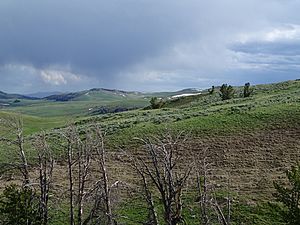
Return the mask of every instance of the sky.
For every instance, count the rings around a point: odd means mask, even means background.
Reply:
[[[27,93],[56,91],[67,92],[99,87],[139,91],[156,91],[177,90],[185,88],[204,88],[225,83],[236,85],[242,85],[247,82],[254,84],[269,83],[300,78],[300,0],[150,0],[28,0],[24,1],[14,0],[0,0],[0,90],[12,93]]]

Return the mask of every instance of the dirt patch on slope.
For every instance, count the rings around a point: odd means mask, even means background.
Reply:
[[[241,194],[253,194],[266,197],[270,195],[273,190],[273,181],[280,179],[284,180],[285,176],[284,172],[300,160],[300,129],[292,128],[290,129],[285,129],[263,130],[249,134],[241,133],[240,135],[211,137],[205,137],[200,139],[192,140],[189,144],[191,148],[190,156],[197,155],[201,158],[202,150],[206,148],[207,150],[208,159],[211,163],[211,179],[221,186],[227,185],[228,173],[230,179],[231,189]],[[187,160],[193,160],[192,158]]]

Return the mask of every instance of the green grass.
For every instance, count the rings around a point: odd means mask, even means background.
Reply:
[[[31,135],[38,132],[50,130],[54,128],[58,128],[64,125],[68,122],[68,120],[72,121],[72,118],[60,117],[49,117],[45,118],[34,116],[30,116],[28,115],[5,111],[0,112],[0,118],[18,117],[22,116],[21,117],[23,121],[24,129],[24,134],[27,135]],[[1,129],[1,125],[0,123],[0,127]]]
[[[23,104],[21,103],[17,106],[5,108],[6,111],[10,110],[15,112],[28,115],[44,117],[51,117],[70,116],[74,117],[85,116],[87,115],[94,109],[101,106],[116,107],[116,106],[125,107],[143,107],[148,103],[143,99],[129,99],[125,101],[115,101],[117,100],[112,101],[108,100],[102,101],[93,100],[85,101],[84,100],[80,101],[57,102],[47,101],[37,101],[30,104]]]
[[[235,98],[222,102],[217,91],[212,95],[206,94],[181,98],[177,100],[168,101],[164,108],[155,110],[145,110],[141,109],[124,112],[90,116],[88,109],[101,106],[131,106],[142,107],[148,104],[148,99],[141,98],[133,96],[125,100],[121,101],[119,96],[114,97],[104,96],[102,100],[98,101],[97,93],[89,96],[82,96],[74,101],[64,102],[56,102],[23,100],[12,107],[5,108],[6,111],[0,111],[0,118],[21,113],[24,121],[24,131],[27,136],[33,135],[42,130],[47,130],[51,135],[52,129],[64,127],[68,122],[73,121],[77,125],[79,130],[97,123],[106,131],[109,147],[125,146],[129,148],[136,145],[136,141],[132,141],[134,137],[142,137],[159,134],[166,130],[190,132],[191,138],[225,137],[223,141],[227,138],[243,136],[245,134],[253,135],[263,131],[267,133],[275,130],[279,131],[294,130],[299,131],[300,123],[300,81],[289,81],[281,83],[266,85],[259,85],[254,87],[254,94],[249,98],[240,98],[241,87],[236,88],[237,92]],[[279,225],[283,224],[280,220],[279,216],[267,203],[251,204],[237,200],[233,207],[233,214],[234,224],[246,224]],[[121,218],[120,221],[129,224],[138,224],[138,221],[145,221],[147,214],[144,203],[139,198],[127,199],[117,210],[129,218]],[[197,210],[184,211],[188,224],[196,224],[197,217],[193,217]],[[7,146],[2,146],[0,153],[0,162],[10,160],[10,155]],[[191,197],[184,200],[191,205],[195,205]],[[271,139],[277,146],[281,143],[277,140]],[[261,148],[264,151],[274,149]],[[159,206],[158,210],[161,215],[161,207]],[[63,219],[63,214],[57,216]],[[289,150],[284,148],[287,155]],[[289,163],[291,159],[285,159]],[[288,148],[288,144],[284,145]]]
[[[231,223],[237,225],[241,224],[248,225],[284,225],[286,224],[282,219],[278,211],[276,211],[276,207],[268,203],[260,203],[256,205],[251,205],[244,203],[239,203],[233,206],[233,213],[232,217],[237,222]]]
[[[249,133],[261,130],[265,130],[277,128],[283,129],[292,127],[296,128],[300,126],[300,104],[283,103],[279,104],[258,107],[250,110],[238,112],[230,107],[219,111],[204,112],[193,110],[188,112],[183,110],[171,110],[163,111],[159,110],[151,112],[147,112],[139,111],[123,113],[118,115],[114,115],[106,120],[102,117],[98,118],[88,119],[81,124],[85,125],[93,122],[94,119],[111,135],[109,139],[114,143],[119,145],[121,141],[124,144],[129,143],[133,137],[140,137],[158,134],[167,129],[180,131],[184,131],[194,136],[204,135],[206,136],[231,135],[248,132]]]
[[[273,203],[271,204],[268,202],[264,202],[257,204],[249,204],[249,202],[234,197],[235,200],[231,203],[231,224],[234,225],[285,225],[281,218],[279,213],[276,209],[277,205]],[[145,201],[142,197],[134,197],[136,198],[127,199],[121,204],[117,210],[117,214],[122,215],[126,215],[125,217],[119,218],[118,222],[122,224],[132,225],[145,223],[147,220],[147,214],[148,216],[147,207]],[[186,224],[193,225],[201,224],[201,218],[200,214],[199,203],[195,202],[196,196],[190,194],[183,196],[183,217],[186,223]],[[163,217],[163,207],[161,203],[158,199],[154,201],[160,224],[164,224]],[[216,218],[215,212],[208,210],[211,219],[214,219],[210,222],[213,224],[218,224]],[[220,204],[220,205],[223,210],[224,215],[227,216],[227,209],[224,205]],[[219,199],[219,203],[222,202],[222,197],[218,197]]]

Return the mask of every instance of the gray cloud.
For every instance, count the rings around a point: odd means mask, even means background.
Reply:
[[[237,52],[240,52],[252,54],[268,54],[277,55],[292,56],[296,56],[300,55],[300,42],[285,43],[285,42],[280,43],[280,42],[271,43],[267,42],[252,42],[244,44],[238,44],[234,45],[231,49]]]
[[[258,83],[263,73],[267,74],[266,67],[261,66],[267,60],[260,57],[265,54],[268,62],[268,71],[279,67],[285,71],[290,71],[296,79],[298,70],[297,63],[285,58],[299,56],[299,13],[300,5],[299,1],[268,0],[264,1],[254,0],[212,0],[208,1],[190,0],[185,1],[169,0],[160,1],[150,0],[89,0],[85,1],[75,0],[47,0],[43,1],[31,0],[21,2],[16,0],[2,0],[0,4],[0,72],[1,80],[0,89],[23,92],[32,92],[32,89],[41,90],[73,90],[99,86],[125,89],[144,90],[173,89],[195,86],[205,87],[218,82],[229,81],[235,82],[252,75]],[[282,73],[282,80],[286,79],[286,74]],[[269,76],[271,82],[273,77]]]
[[[255,34],[250,34],[241,38],[241,42],[233,44],[230,49],[235,52],[237,58],[241,65],[250,69],[260,70],[262,71],[282,73],[282,77],[292,76],[296,77],[299,76],[300,68],[300,26],[293,24],[288,24],[276,27],[267,31],[259,32]]]

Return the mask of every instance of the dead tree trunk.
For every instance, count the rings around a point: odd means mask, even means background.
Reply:
[[[19,155],[22,162],[22,167],[23,167],[21,171],[23,174],[24,179],[24,183],[25,185],[29,185],[30,183],[30,179],[28,167],[28,164],[24,149],[24,143],[23,128],[23,124],[21,120],[20,120],[18,121],[17,122],[17,143],[19,150]]]
[[[142,178],[143,186],[145,194],[146,201],[148,206],[149,215],[149,219],[151,223],[151,224],[155,225],[159,225],[157,214],[154,204],[154,202],[151,191],[150,190],[148,184],[147,179],[144,174],[145,173],[140,173],[140,174]]]
[[[112,213],[111,196],[111,192],[110,188],[108,175],[106,161],[106,152],[104,144],[104,138],[102,133],[99,127],[95,125],[96,138],[97,136],[96,144],[97,160],[101,170],[102,174],[103,188],[104,192],[105,212],[107,219],[107,225],[114,225],[114,222]]]
[[[25,187],[29,187],[30,185],[30,180],[29,167],[25,151],[24,145],[25,139],[24,141],[23,127],[23,123],[22,118],[12,117],[11,117],[4,119],[0,120],[3,124],[4,129],[7,129],[8,137],[1,137],[0,140],[2,142],[8,143],[7,144],[16,146],[17,155],[18,155],[20,162],[21,163],[15,166],[20,170],[20,171],[23,177],[23,186]]]
[[[200,168],[196,168],[198,169],[197,174],[197,182],[199,198],[199,202],[201,217],[201,222],[205,225],[209,225],[210,223],[210,221],[208,213],[210,201],[209,196],[209,192],[208,194],[209,189],[207,179],[209,163],[207,161],[207,152],[206,154],[207,149],[206,148],[203,152],[203,156],[202,154],[203,159],[198,159],[201,165]],[[200,173],[202,173],[202,180],[201,182],[201,178]]]
[[[228,176],[227,191],[227,224],[230,225],[231,221],[231,203],[230,188],[230,175],[228,172]]]
[[[35,148],[36,149],[38,153],[39,169],[39,175],[40,197],[40,202],[39,206],[40,216],[42,219],[42,223],[43,225],[47,225],[48,223],[48,204],[49,198],[50,186],[52,182],[52,176],[54,165],[54,159],[53,159],[51,151],[46,141],[46,137],[45,133],[43,133],[37,137],[34,144]]]
[[[74,220],[74,199],[73,194],[74,196],[73,184],[74,186],[73,179],[73,167],[72,169],[73,163],[73,149],[72,144],[70,140],[68,140],[68,148],[67,146],[68,154],[68,170],[69,188],[69,204],[70,208],[69,219],[70,225],[75,225]]]
[[[127,152],[123,151],[125,155],[124,158],[126,157],[129,158],[130,164],[136,173],[140,176],[142,183],[143,190],[144,192],[144,196],[147,203],[148,211],[148,220],[147,224],[158,225],[159,225],[158,217],[157,214],[153,198],[152,193],[149,187],[147,178],[143,166],[140,162],[142,161],[140,157],[135,157],[131,154]]]
[[[208,163],[207,149],[205,149],[201,155],[202,159],[198,159],[198,163],[200,163],[200,169],[198,166],[197,177],[197,183],[199,198],[198,196],[199,202],[201,223],[205,225],[209,225],[213,223],[214,217],[216,217],[219,224],[224,225],[230,225],[230,205],[229,186],[228,182],[227,211],[227,218],[225,215],[222,208],[219,204],[215,195],[215,191],[213,185],[209,184],[208,177],[208,173],[210,170],[210,163]],[[213,211],[216,213],[212,216]],[[203,181],[201,183],[201,177]]]
[[[88,177],[90,173],[90,167],[92,151],[92,147],[91,145],[92,141],[90,137],[89,133],[86,133],[85,141],[81,142],[79,138],[77,142],[78,144],[78,154],[77,158],[78,162],[78,189],[77,212],[78,210],[77,223],[78,225],[82,225],[84,220],[83,216],[84,210],[84,202],[86,194],[85,192],[86,184]]]

